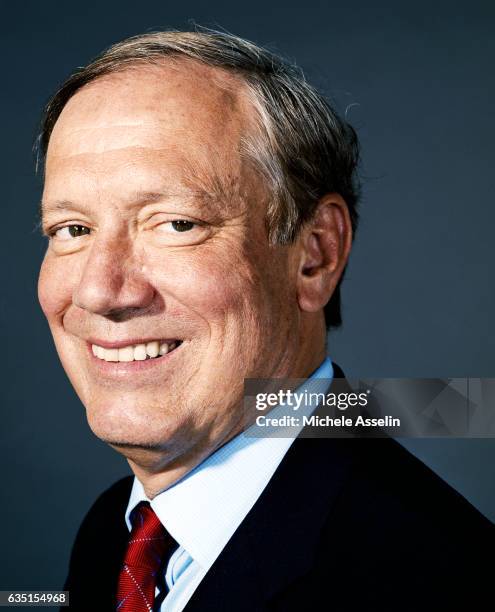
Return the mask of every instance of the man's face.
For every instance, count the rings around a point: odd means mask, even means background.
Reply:
[[[264,221],[268,195],[260,178],[239,154],[241,138],[252,128],[251,110],[235,77],[196,64],[185,63],[132,69],[97,80],[79,91],[67,104],[55,126],[48,149],[43,204],[43,227],[51,237],[40,275],[39,296],[65,370],[87,410],[89,424],[97,436],[118,447],[133,446],[157,449],[171,459],[187,452],[219,445],[242,427],[242,394],[244,377],[292,375],[297,368],[298,312],[296,296],[297,254],[294,247],[270,246]]]

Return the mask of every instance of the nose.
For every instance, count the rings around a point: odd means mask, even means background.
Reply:
[[[122,316],[128,313],[149,308],[153,301],[155,292],[151,283],[147,280],[143,271],[143,266],[137,261],[132,251],[132,245],[129,240],[115,238],[110,240],[97,238],[91,246],[79,280],[73,293],[73,303],[86,311],[104,316]]]

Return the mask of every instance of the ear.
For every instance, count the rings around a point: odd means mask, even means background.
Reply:
[[[300,237],[300,259],[297,283],[298,304],[302,311],[315,312],[321,310],[330,299],[346,266],[352,242],[352,227],[348,208],[343,198],[337,194],[327,194],[319,202],[312,218],[301,230]]]

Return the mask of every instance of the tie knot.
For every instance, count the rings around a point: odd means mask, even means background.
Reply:
[[[146,567],[155,572],[158,570],[167,549],[173,541],[166,531],[155,513],[148,502],[142,502],[131,512],[131,518],[132,530],[130,536],[126,557],[126,561],[127,565],[135,567]]]

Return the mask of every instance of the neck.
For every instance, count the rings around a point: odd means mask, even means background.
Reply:
[[[132,453],[126,452],[128,462],[135,475],[142,484],[146,494],[150,500],[160,493],[174,484],[186,475],[209,456],[249,426],[251,422],[247,417],[243,417],[231,430],[223,434],[213,446],[210,441],[204,444],[197,444],[184,453],[183,445],[167,453],[165,457],[162,449],[133,449]],[[325,346],[326,330],[324,324],[317,322],[310,333],[304,335],[300,342],[297,357],[286,372],[276,377],[297,378],[308,378],[321,364],[326,356]],[[239,412],[243,410],[241,401]],[[123,449],[115,448],[121,452]]]

